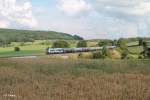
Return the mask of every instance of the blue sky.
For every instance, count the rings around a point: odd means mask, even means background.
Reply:
[[[65,32],[71,34],[76,34],[81,36],[85,38],[86,39],[90,39],[109,38],[114,39],[122,37],[134,37],[141,36],[143,37],[150,36],[150,1],[146,0],[110,0],[0,0],[0,27],[3,28],[29,29],[36,30],[49,30],[61,32]]]

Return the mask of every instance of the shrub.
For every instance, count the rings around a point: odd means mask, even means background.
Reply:
[[[144,56],[143,55],[139,55],[138,59],[144,59]]]
[[[117,44],[122,50],[126,50],[127,49],[127,45],[125,40],[123,39],[119,39]]]
[[[110,54],[108,49],[105,45],[102,50],[102,54],[103,58],[109,57],[110,55]]]
[[[127,59],[128,55],[129,54],[127,50],[124,50],[122,54],[122,59]]]
[[[87,42],[85,41],[79,41],[77,45],[77,47],[87,47]]]
[[[65,41],[57,41],[53,43],[52,47],[55,48],[68,48],[69,47],[69,43]]]
[[[139,38],[139,46],[143,46],[143,44],[144,40],[141,38]]]
[[[20,48],[19,47],[15,47],[14,50],[15,52],[19,52],[20,50]]]
[[[93,58],[96,59],[103,58],[102,53],[100,52],[94,52],[93,54]]]

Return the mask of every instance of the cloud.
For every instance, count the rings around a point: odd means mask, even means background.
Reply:
[[[8,21],[4,20],[0,20],[0,28],[8,28],[10,24]]]
[[[115,0],[115,2],[112,0],[97,0],[97,8],[96,8],[99,13],[104,13],[110,15],[110,17],[113,16],[120,18],[129,19],[126,17],[130,17],[128,18],[133,17],[140,18],[148,14],[150,14],[150,2],[149,2],[145,0]]]
[[[77,15],[83,12],[90,11],[88,10],[92,9],[91,5],[90,4],[85,1],[87,0],[58,0],[58,8],[65,13],[69,15]]]
[[[24,26],[31,27],[36,27],[38,23],[36,19],[33,14],[32,7],[31,3],[28,1],[27,1],[23,3],[19,3],[19,1],[15,0],[0,0],[0,16],[8,20],[8,21],[18,23]]]
[[[150,2],[147,0],[98,0],[57,0],[58,2],[58,8],[66,14],[71,15],[72,19],[71,20],[68,18],[70,24],[67,26],[66,24],[68,23],[65,23],[61,29],[63,31],[68,32],[67,29],[71,32],[76,33],[74,32],[79,33],[86,38],[110,38],[129,37],[134,37],[149,34],[150,30],[147,26],[150,26]],[[74,19],[77,22],[79,22],[75,24],[80,27],[78,27],[74,26]],[[72,16],[76,16],[77,15],[81,15],[82,16],[78,16],[73,18]],[[86,11],[86,16],[82,13],[85,13]],[[68,27],[69,25],[71,29],[68,29]]]

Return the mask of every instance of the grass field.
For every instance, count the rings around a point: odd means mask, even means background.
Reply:
[[[141,54],[139,53],[143,52],[143,47],[141,46],[136,46],[134,47],[128,47],[129,52],[135,54]]]
[[[54,42],[58,40],[37,40],[33,42],[28,42],[24,43],[20,42],[12,42],[10,46],[11,47],[6,47],[4,48],[0,47],[0,57],[5,57],[20,56],[25,56],[40,55],[44,55],[45,53],[45,51],[47,47],[51,47],[53,43]],[[133,58],[138,58],[139,54],[143,51],[143,47],[142,46],[138,46],[138,42],[136,40],[135,42],[131,42],[126,45],[130,46],[128,49],[131,56],[133,56]],[[67,40],[67,41],[70,45],[71,48],[75,48],[78,42],[77,40]],[[97,46],[98,41],[88,41],[87,43],[88,47],[97,47],[98,45]],[[14,47],[18,47],[22,50],[20,52],[16,52],[14,51]]]
[[[20,46],[18,47],[22,50],[20,52],[16,52],[14,51],[14,47],[10,47],[2,48],[1,46],[0,51],[0,57],[4,57],[19,56],[24,56],[39,55],[44,55],[45,53],[46,48],[50,46],[47,45],[29,45],[25,46]]]
[[[39,57],[41,58],[29,59],[0,59],[0,99],[3,100],[150,100],[150,86],[150,60],[70,60],[66,60],[51,59],[47,57]]]

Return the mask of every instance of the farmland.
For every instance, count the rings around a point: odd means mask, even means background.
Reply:
[[[140,39],[137,38],[133,39],[128,39],[110,40],[104,39],[106,40],[79,40],[72,36],[65,34],[61,35],[55,32],[46,32],[44,36],[39,33],[42,31],[29,31],[21,30],[23,31],[13,30],[0,30],[6,34],[9,34],[10,31],[17,33],[8,38],[2,33],[0,35],[4,37],[0,42],[1,43],[0,50],[0,100],[150,100],[150,62],[148,55],[144,57],[144,49],[148,47],[149,37],[146,41],[144,38],[140,45]],[[62,45],[68,48],[87,47],[98,47],[100,46],[104,48],[98,51],[77,53],[64,54],[46,55],[45,49],[49,47],[60,48],[58,47]],[[25,35],[21,37],[21,41],[14,41],[16,34],[19,35],[20,33],[24,35],[24,32],[29,32],[29,34],[25,33]],[[106,46],[111,46],[114,45],[118,48],[111,49],[107,49]],[[31,38],[32,34],[36,35]],[[146,43],[146,47],[144,47],[144,43]],[[55,43],[57,47],[53,47]],[[56,38],[57,34],[60,37]],[[55,35],[51,37],[50,34]],[[8,42],[7,39],[12,41]],[[42,39],[39,39],[41,35]],[[80,45],[77,44],[80,43]]]
[[[30,56],[34,55],[37,56],[41,56],[45,55],[45,51],[47,47],[52,47],[52,44],[56,41],[58,40],[56,39],[54,40],[36,40],[33,42],[13,42],[7,47],[0,47],[0,57],[6,57],[21,56]],[[136,58],[138,58],[138,55],[143,51],[143,47],[142,46],[138,46],[137,44],[139,43],[137,42],[131,42],[127,44],[129,45],[127,46],[132,46],[130,47],[128,47],[128,49],[131,54],[132,55]],[[66,41],[70,44],[70,48],[76,48],[77,44],[79,40],[64,40]],[[96,47],[99,41],[97,40],[93,41],[87,41],[87,46],[90,47]],[[22,50],[20,52],[16,52],[14,51],[14,47],[18,47]],[[137,46],[133,46],[133,48],[132,45],[136,45],[137,45]]]
[[[66,62],[66,59],[54,59],[47,57],[37,57],[39,58],[24,59],[26,58],[18,59],[11,58],[7,59],[0,59],[0,99],[5,100],[11,99],[16,100],[74,100],[115,100],[150,100],[150,86],[149,88],[150,82],[150,66],[149,68],[150,63],[149,60],[71,60],[71,59]]]
[[[14,47],[12,47],[0,48],[0,57],[4,57],[19,56],[24,56],[39,55],[44,55],[45,53],[45,51],[48,46],[46,45],[29,45],[25,46],[20,46],[21,51],[19,52],[14,52]]]

